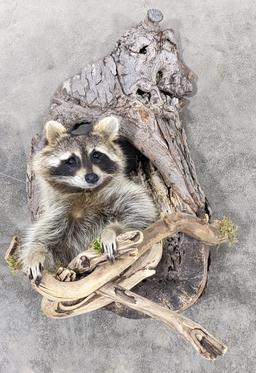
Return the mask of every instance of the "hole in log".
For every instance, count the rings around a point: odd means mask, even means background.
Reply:
[[[150,92],[146,92],[139,88],[138,88],[136,92],[137,96],[141,102],[142,101],[144,103],[148,103],[150,102],[151,94]]]
[[[173,96],[170,92],[169,92],[165,90],[161,89],[158,90],[165,96],[168,97],[170,97],[172,100]]]
[[[147,52],[147,47],[149,46],[145,45],[147,46],[143,46],[139,51],[140,54],[146,54]]]
[[[156,77],[156,83],[158,84],[160,80],[161,80],[163,76],[163,72],[161,70],[157,72]]]
[[[139,150],[124,137],[120,135],[120,137],[117,141],[117,142],[121,147],[126,159],[126,174],[129,176],[136,175],[138,170],[139,164],[148,164],[149,162],[148,158],[143,155]]]
[[[74,124],[71,131],[72,136],[86,135],[91,131],[92,127],[92,123],[90,121],[84,120],[80,122]]]

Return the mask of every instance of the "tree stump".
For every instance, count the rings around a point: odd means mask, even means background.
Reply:
[[[118,41],[113,51],[107,56],[95,63],[84,67],[81,72],[67,80],[60,86],[54,95],[50,107],[49,118],[61,122],[70,132],[85,133],[95,121],[104,116],[114,115],[119,118],[121,126],[121,143],[128,158],[128,172],[130,176],[144,183],[158,207],[160,216],[181,211],[200,217],[206,214],[210,217],[210,209],[206,198],[198,182],[194,165],[189,152],[185,132],[180,120],[179,113],[183,103],[183,98],[193,92],[193,74],[181,61],[174,34],[171,29],[163,30],[159,27],[163,16],[159,10],[149,10],[145,20],[125,33]],[[132,289],[138,294],[178,311],[186,309],[196,302],[206,286],[209,251],[208,246],[182,233],[178,233],[164,241],[163,254],[153,277],[145,279]],[[31,164],[32,157],[42,146],[44,142],[43,133],[32,138],[31,155],[27,172],[27,196],[33,222],[40,214],[40,209],[35,176]],[[135,318],[143,316],[125,305],[117,306],[113,303],[107,307],[122,316]]]

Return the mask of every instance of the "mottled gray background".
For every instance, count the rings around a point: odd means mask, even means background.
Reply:
[[[26,0],[22,1],[0,0],[0,121],[1,129],[0,198],[1,208],[0,333],[0,373],[87,372],[125,373],[228,372],[256,372],[255,293],[255,237],[254,233],[256,202],[256,165],[255,160],[256,132],[255,122],[256,106],[255,39],[256,5],[253,0],[177,0],[146,1],[88,0]],[[203,360],[191,347],[160,323],[147,320],[126,320],[104,311],[60,321],[49,320],[40,313],[40,298],[21,275],[12,276],[4,263],[3,255],[13,233],[27,226],[29,221],[25,195],[25,166],[32,135],[40,129],[48,110],[49,99],[60,82],[78,71],[82,66],[103,56],[111,50],[117,38],[128,28],[144,18],[147,9],[152,6],[160,8],[165,16],[164,24],[175,29],[180,40],[184,60],[198,76],[198,93],[191,100],[189,111],[183,115],[190,146],[202,186],[211,202],[216,217],[231,216],[239,227],[239,244],[213,249],[208,288],[203,298],[185,314],[203,325],[227,344],[229,349],[225,357],[213,363]]]

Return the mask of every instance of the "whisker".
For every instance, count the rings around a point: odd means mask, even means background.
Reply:
[[[25,184],[26,183],[25,180],[22,180],[12,176],[4,173],[2,172],[0,172],[0,176],[4,176],[5,177],[13,180],[18,181]]]

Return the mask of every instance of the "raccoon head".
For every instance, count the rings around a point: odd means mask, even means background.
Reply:
[[[69,133],[61,123],[54,121],[47,122],[45,126],[45,133],[47,144],[35,158],[34,164],[35,170],[40,176],[54,187],[64,192],[89,191],[97,190],[103,187],[117,176],[124,172],[125,164],[124,157],[121,148],[115,141],[118,136],[119,125],[118,120],[114,117],[110,116],[103,119],[96,123],[88,134],[84,135],[73,135]]]

